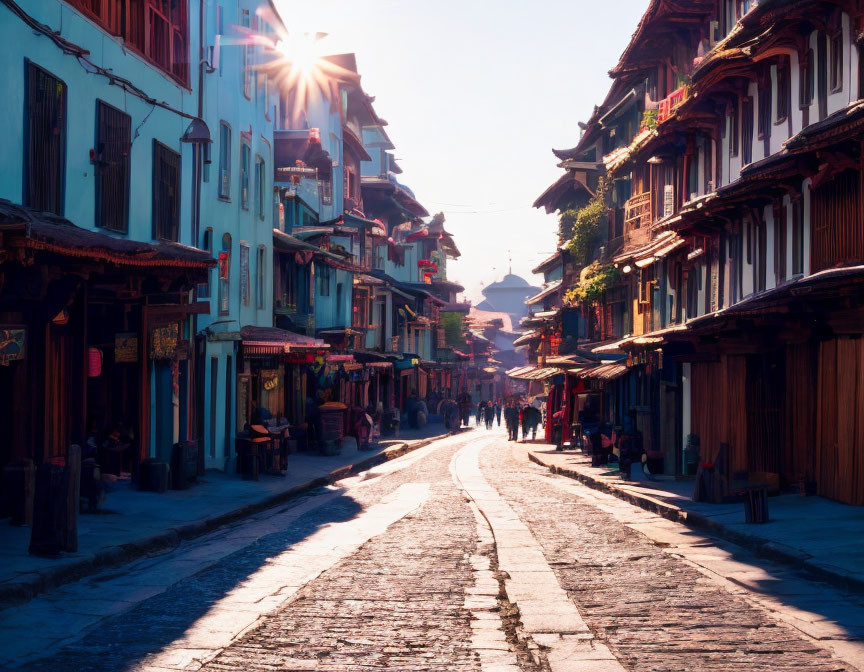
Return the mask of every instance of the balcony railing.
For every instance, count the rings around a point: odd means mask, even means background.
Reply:
[[[673,111],[689,97],[689,92],[688,87],[682,86],[674,91],[660,102],[657,112],[657,123],[661,123],[670,117]]]
[[[648,191],[633,197],[625,203],[625,231],[646,228],[651,223],[652,217],[652,193]]]

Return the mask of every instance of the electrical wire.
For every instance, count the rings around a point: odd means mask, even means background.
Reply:
[[[102,76],[108,79],[110,85],[114,85],[139,98],[152,106],[161,108],[185,118],[192,120],[197,119],[198,117],[177,109],[163,101],[159,101],[149,95],[126,78],[121,77],[92,62],[88,57],[91,52],[63,38],[57,31],[53,31],[50,26],[41,23],[27,13],[13,0],[0,0],[0,4],[4,5],[23,22],[36,32],[47,37],[65,54],[74,56],[85,71]]]

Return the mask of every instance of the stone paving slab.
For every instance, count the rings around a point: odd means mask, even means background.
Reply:
[[[37,595],[105,568],[125,564],[146,555],[175,547],[182,541],[195,538],[228,524],[277,505],[310,490],[348,477],[427,445],[444,436],[433,425],[425,434],[435,432],[441,435],[423,437],[417,432],[396,440],[384,441],[373,451],[347,450],[336,456],[296,454],[290,456],[287,477],[263,476],[256,482],[243,480],[236,474],[209,472],[191,489],[160,494],[139,491],[127,483],[116,483],[106,502],[107,513],[79,515],[79,551],[54,558],[35,557],[28,554],[30,528],[0,525],[0,610],[28,601]]]
[[[864,535],[864,508],[850,506],[819,497],[802,497],[798,495],[771,496],[768,501],[770,521],[764,524],[745,524],[743,503],[712,504],[692,501],[691,496],[693,485],[691,481],[623,481],[617,471],[590,466],[590,458],[576,451],[556,451],[553,446],[545,444],[518,444],[514,449],[524,458],[547,468],[553,473],[569,477],[673,521],[708,530],[712,533],[749,549],[764,557],[798,566],[842,588],[864,593],[864,565],[860,562]]]
[[[649,539],[667,554],[681,559],[733,595],[738,596],[769,613],[778,620],[790,626],[855,669],[864,670],[864,632],[859,624],[864,623],[864,600],[860,595],[846,592],[826,583],[814,581],[798,570],[787,565],[756,557],[751,551],[729,542],[691,529],[634,506],[609,493],[586,487],[578,482],[537,471],[533,478],[543,490],[550,488],[568,493],[611,515],[618,521]],[[517,454],[515,458],[521,461],[525,456]]]
[[[455,480],[476,505],[490,525],[495,538],[499,569],[506,573],[506,591],[509,601],[518,607],[523,633],[530,639],[539,634],[552,642],[546,657],[550,672],[623,672],[624,668],[613,656],[592,657],[595,650],[589,629],[576,606],[562,587],[547,562],[541,547],[530,530],[504,498],[487,481],[480,469],[480,452],[496,439],[475,441],[463,448],[454,457],[450,467]],[[531,563],[535,571],[521,571],[513,568],[510,563]],[[582,634],[589,638],[576,642],[564,640],[563,635]],[[549,640],[549,635],[560,635],[561,639]]]
[[[598,653],[590,652],[584,643],[577,643],[567,652],[554,638],[547,654],[552,671],[604,670],[604,665],[622,665],[633,672],[690,672],[694,670],[766,672],[833,672],[863,668],[853,640],[843,639],[816,639],[806,625],[783,609],[784,595],[771,603],[760,595],[755,595],[717,574],[725,569],[715,560],[725,551],[732,574],[749,564],[751,570],[768,569],[772,578],[810,583],[814,580],[793,568],[757,558],[752,552],[677,523],[679,533],[695,542],[676,547],[651,537],[654,524],[666,540],[675,523],[602,490],[551,474],[547,469],[528,462],[525,447],[503,442],[486,448],[479,457],[483,475],[531,530],[558,580],[589,628]],[[835,634],[830,625],[835,616],[853,638],[856,623],[864,622],[847,594],[823,583],[827,603],[820,608],[822,628],[828,636]],[[713,569],[700,567],[700,558],[713,562]],[[607,660],[601,644],[618,660]],[[559,648],[554,657],[558,670],[552,665],[555,643]],[[719,547],[714,552],[706,545],[711,541]],[[551,640],[536,640],[544,647]],[[599,660],[579,660],[589,656]]]

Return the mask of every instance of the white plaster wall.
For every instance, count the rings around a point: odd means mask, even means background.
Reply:
[[[766,229],[766,252],[765,256],[766,274],[766,282],[765,286],[766,290],[776,287],[775,264],[775,255],[774,253],[776,237],[773,207],[769,205],[764,208],[763,217]]]
[[[742,261],[742,298],[747,296],[753,293],[753,265],[752,260],[755,259],[755,255],[751,253],[751,260],[748,264],[747,252],[748,246],[752,246],[752,225],[748,217],[742,222],[742,227],[744,238]]]
[[[748,85],[748,95],[753,101],[752,111],[753,117],[753,123],[752,125],[753,131],[751,140],[753,144],[752,153],[752,161],[756,162],[764,157],[763,142],[758,139],[758,112],[759,108],[758,91],[758,87],[756,81],[751,81]]]

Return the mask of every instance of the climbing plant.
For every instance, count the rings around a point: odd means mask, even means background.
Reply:
[[[587,266],[590,261],[590,256],[600,240],[601,232],[601,223],[606,216],[608,208],[606,201],[608,186],[606,180],[601,177],[594,195],[586,206],[577,211],[565,211],[561,216],[561,227],[565,225],[565,219],[570,232],[568,246],[576,266],[578,268]]]
[[[603,264],[595,261],[581,270],[579,283],[567,291],[564,298],[567,303],[572,306],[577,304],[588,305],[599,301],[607,290],[620,280],[620,271],[610,264]]]

